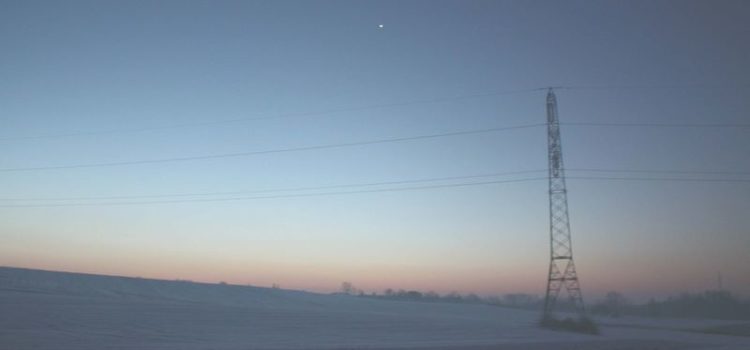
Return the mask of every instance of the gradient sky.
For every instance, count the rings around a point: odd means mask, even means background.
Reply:
[[[545,122],[545,91],[518,91],[550,86],[601,88],[557,90],[561,122],[654,123],[747,123],[750,106],[750,2],[740,1],[314,1],[0,1],[0,169],[154,159],[300,147]],[[249,284],[332,292],[345,279],[370,292],[391,288],[487,293],[543,292],[549,255],[547,185],[545,180],[440,189],[231,201],[112,206],[0,207],[0,265],[161,278]],[[718,271],[731,291],[750,295],[750,183],[568,180],[574,248],[584,294],[594,297],[613,289],[638,298],[714,288]],[[532,128],[383,144],[194,161],[72,169],[0,172],[0,205],[81,203],[77,201],[28,201],[24,199],[243,191],[407,180],[546,169],[546,129]],[[748,128],[568,127],[561,127],[567,168],[750,172]],[[140,131],[37,138],[26,137],[164,126],[351,109],[314,115]],[[750,179],[749,174],[611,174],[570,172],[569,176],[645,176]],[[490,178],[504,180],[546,176],[538,173]],[[436,181],[440,184],[489,180]],[[288,194],[332,192],[328,191],[282,192]],[[400,106],[384,105],[429,100]]]

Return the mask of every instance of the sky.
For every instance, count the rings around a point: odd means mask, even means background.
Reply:
[[[485,294],[544,293],[549,253],[545,87],[557,87],[574,251],[584,296],[596,297],[613,290],[638,298],[715,289],[719,272],[725,289],[750,296],[750,237],[746,217],[750,209],[749,112],[750,4],[745,1],[21,1],[2,1],[0,12],[0,265],[93,273],[257,285],[331,292],[345,280],[368,292],[394,288]],[[635,180],[631,178],[670,178],[662,181]]]

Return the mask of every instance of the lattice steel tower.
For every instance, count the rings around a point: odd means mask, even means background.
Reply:
[[[566,181],[565,181],[561,142],[556,97],[551,87],[548,92],[546,104],[547,110],[548,140],[549,180],[550,234],[550,261],[547,288],[545,298],[543,318],[552,317],[560,291],[564,287],[574,308],[580,315],[584,315],[584,306],[578,278],[574,263],[567,200]]]

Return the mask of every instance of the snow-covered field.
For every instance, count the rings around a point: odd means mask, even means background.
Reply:
[[[506,349],[703,349],[750,350],[750,337],[721,336],[683,331],[728,323],[720,321],[624,319],[603,320],[602,335],[595,336],[543,330],[534,326],[539,314],[533,312],[482,305],[385,301],[338,295],[325,295],[296,291],[253,287],[89,275],[9,268],[0,268],[0,349],[18,350],[31,349],[297,349],[448,349],[475,350]]]

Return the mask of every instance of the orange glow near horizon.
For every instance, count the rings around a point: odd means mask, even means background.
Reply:
[[[125,266],[116,263],[94,264],[84,259],[69,260],[49,258],[9,260],[5,258],[0,263],[4,266],[68,272],[169,280],[186,280],[203,283],[225,282],[230,284],[269,287],[275,284],[285,289],[302,290],[324,293],[337,292],[342,282],[347,281],[368,294],[374,292],[380,294],[387,288],[436,292],[442,294],[453,292],[464,294],[473,293],[481,295],[501,295],[509,293],[524,293],[541,295],[544,290],[544,270],[538,269],[532,273],[517,272],[501,274],[499,270],[487,269],[483,270],[458,268],[440,271],[424,267],[385,266],[349,267],[320,264],[299,265],[266,263],[252,266],[240,263],[208,265],[198,261],[184,262],[172,264],[154,264],[141,259]],[[583,284],[589,298],[597,298],[609,291],[619,291],[640,299],[651,296],[659,297],[687,291],[698,292],[712,288],[704,285],[706,280],[690,280],[683,276],[673,276],[670,280],[654,276],[638,277],[635,273],[620,279],[602,277],[598,272],[584,276]],[[368,276],[363,279],[356,276]]]

